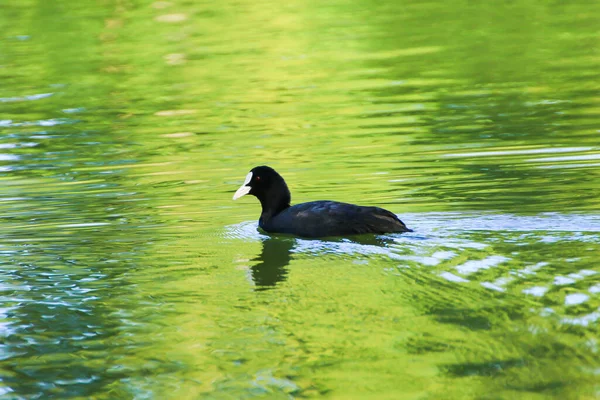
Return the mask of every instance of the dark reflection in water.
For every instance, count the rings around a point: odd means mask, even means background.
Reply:
[[[262,250],[259,256],[252,259],[258,263],[251,267],[252,274],[252,278],[258,290],[264,290],[274,287],[276,284],[285,280],[288,274],[287,267],[291,260],[291,253],[295,244],[295,240],[291,238],[268,238],[262,242]]]
[[[262,241],[262,250],[259,256],[251,260],[258,263],[251,267],[252,279],[258,290],[263,290],[272,288],[287,278],[289,265],[294,251],[303,252],[308,252],[315,256],[333,252],[342,255],[349,255],[358,252],[355,247],[345,249],[344,244],[364,246],[388,247],[394,243],[393,238],[373,235],[354,236],[350,239],[344,238],[334,238],[313,240],[297,239],[290,237],[270,237]],[[372,249],[365,247],[363,253],[371,253]]]

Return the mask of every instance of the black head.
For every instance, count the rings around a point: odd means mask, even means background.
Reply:
[[[272,214],[277,213],[290,206],[291,196],[289,190],[283,178],[273,169],[267,166],[259,166],[252,169],[248,174],[244,182],[234,195],[233,201],[247,194],[255,195],[260,201],[263,208],[263,213],[268,212]]]

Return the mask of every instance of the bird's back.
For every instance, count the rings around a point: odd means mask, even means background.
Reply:
[[[267,221],[260,220],[260,225],[265,231],[275,233],[286,233],[306,237],[321,237],[338,236],[373,233],[378,234],[398,232],[411,232],[395,214],[378,207],[368,207],[332,201],[316,201],[295,205],[287,208]]]

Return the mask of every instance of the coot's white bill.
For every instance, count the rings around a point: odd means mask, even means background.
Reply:
[[[241,187],[237,190],[233,196],[233,200],[236,200],[241,197],[249,193],[252,188],[250,186],[246,186],[251,180],[253,175],[252,172],[249,172],[246,177],[244,182]]]

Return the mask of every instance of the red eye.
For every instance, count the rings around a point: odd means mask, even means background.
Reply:
[[[260,176],[256,176],[256,181],[260,181],[261,177],[260,179]]]

